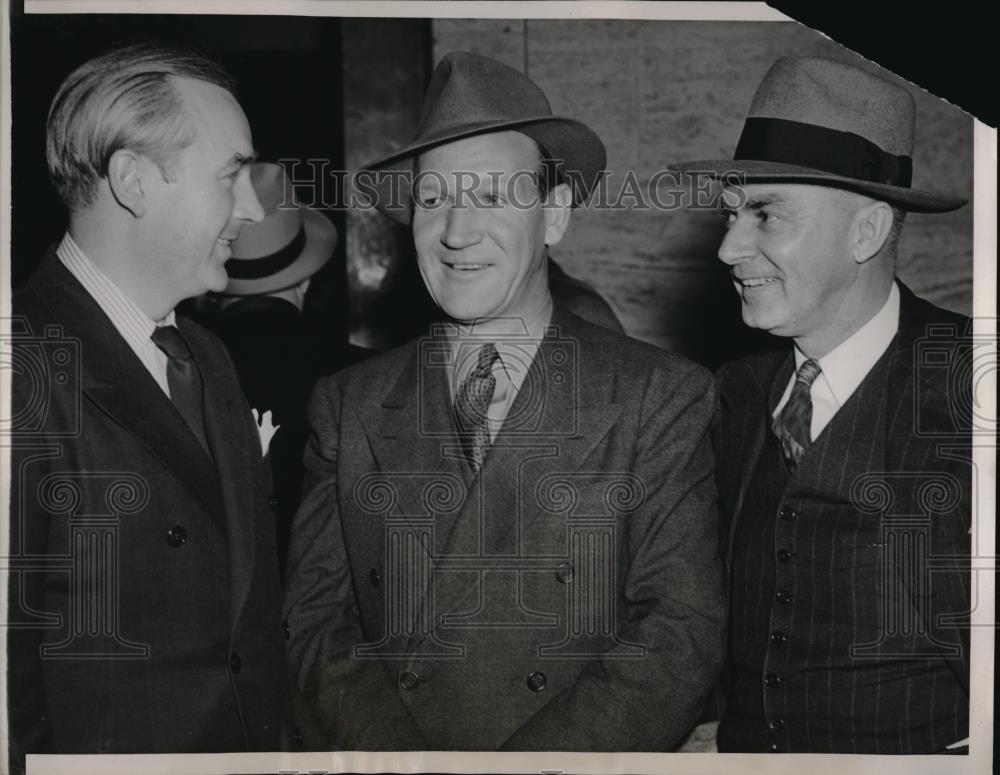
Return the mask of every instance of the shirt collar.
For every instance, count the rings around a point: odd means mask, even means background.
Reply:
[[[899,323],[900,297],[897,285],[893,282],[887,299],[879,311],[862,327],[826,355],[818,359],[822,371],[817,380],[823,380],[840,407],[848,399],[889,346],[898,331]],[[796,345],[794,349],[796,372],[807,358]]]
[[[78,279],[116,323],[122,318],[127,318],[130,324],[140,329],[147,337],[151,336],[156,327],[175,325],[175,313],[173,309],[160,321],[153,321],[86,255],[67,231],[56,251],[57,256],[70,272]]]
[[[545,301],[537,313],[529,317],[487,318],[477,320],[470,326],[447,323],[439,327],[450,344],[453,394],[455,388],[463,382],[476,363],[475,354],[483,344],[494,343],[500,357],[499,362],[516,393],[523,382],[540,343],[551,321],[553,306],[551,296],[547,295]]]

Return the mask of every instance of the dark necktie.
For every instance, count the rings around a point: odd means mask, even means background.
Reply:
[[[175,326],[159,326],[155,330],[150,338],[167,357],[167,377],[171,400],[206,452],[211,457],[205,433],[202,397],[202,382],[197,365],[185,340]]]
[[[783,457],[790,467],[796,467],[805,451],[811,445],[811,429],[812,413],[811,386],[822,370],[817,361],[810,359],[802,363],[796,375],[795,382],[788,400],[780,413],[774,420],[772,428],[781,442]]]
[[[499,357],[495,344],[489,343],[481,346],[478,351],[476,364],[462,384],[456,396],[454,407],[458,427],[465,452],[473,473],[478,473],[483,463],[490,445],[490,437],[487,411],[493,396],[496,380],[492,373],[493,365]]]

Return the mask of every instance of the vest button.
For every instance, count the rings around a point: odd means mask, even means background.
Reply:
[[[379,587],[381,580],[381,576],[377,569],[372,568],[369,575],[370,583],[375,587]]]
[[[778,644],[782,644],[786,642],[787,636],[784,632],[779,630],[775,630],[770,633],[769,639],[771,643]]]
[[[782,563],[787,563],[791,559],[792,553],[788,550],[783,548],[776,551],[776,556],[778,561]]]
[[[401,672],[399,679],[399,683],[402,688],[407,691],[412,691],[416,689],[420,683],[420,679],[418,675],[410,671]]]
[[[534,672],[528,676],[526,683],[529,689],[533,692],[538,693],[545,689],[547,682],[547,678],[545,674],[541,672]]]
[[[795,510],[790,507],[786,506],[780,509],[779,515],[782,520],[787,521],[794,521],[798,516]]]
[[[773,673],[768,673],[764,678],[764,684],[769,688],[776,688],[781,685],[782,679],[780,675]]]
[[[789,604],[792,600],[792,595],[786,590],[778,590],[776,594],[776,598],[779,603],[785,604]]]
[[[777,743],[772,742],[769,747],[770,752],[776,752],[780,749]]]
[[[293,734],[293,740],[296,746],[300,748],[304,747],[304,738],[302,733],[299,728],[295,727]]]
[[[185,544],[187,540],[187,531],[181,526],[176,526],[167,531],[167,539],[168,543],[171,547],[178,548]]]
[[[287,620],[283,620],[282,623],[284,634],[285,639],[288,640],[290,639],[290,626]]]

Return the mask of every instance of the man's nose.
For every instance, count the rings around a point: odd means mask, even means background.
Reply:
[[[478,243],[482,239],[482,235],[477,211],[474,206],[457,204],[450,207],[446,216],[445,226],[441,238],[443,244],[452,249],[461,249]]]
[[[265,214],[251,181],[249,174],[242,174],[237,177],[235,197],[234,219],[259,223],[264,219]]]
[[[756,247],[753,236],[753,226],[749,220],[737,217],[735,221],[729,225],[718,251],[718,258],[726,264],[732,265],[751,258],[756,254]]]

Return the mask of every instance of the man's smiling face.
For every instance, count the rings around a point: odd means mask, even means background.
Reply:
[[[719,258],[730,267],[732,279],[742,303],[742,314],[745,324],[785,337],[809,337],[836,325],[846,298],[859,277],[859,267],[850,254],[849,242],[853,215],[862,198],[845,191],[816,185],[756,183],[743,186],[741,191],[727,190],[724,199],[740,203],[724,211],[728,219],[727,232],[718,252]]]
[[[539,149],[532,139],[513,130],[464,138],[421,153],[414,195],[413,233],[421,273],[432,298],[449,317],[462,323],[484,318],[531,318],[546,302],[549,294],[544,247],[561,239],[562,230],[548,219],[533,176],[539,165]]]

